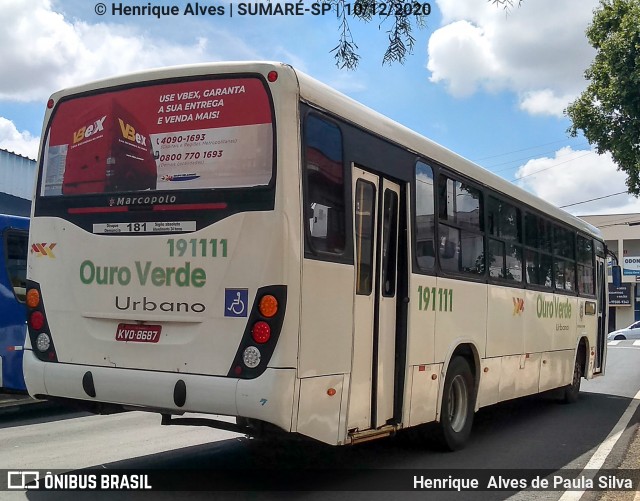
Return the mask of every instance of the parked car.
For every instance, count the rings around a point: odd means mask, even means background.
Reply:
[[[636,339],[640,339],[640,321],[637,321],[628,326],[628,327],[611,332],[608,335],[608,340],[615,340]]]

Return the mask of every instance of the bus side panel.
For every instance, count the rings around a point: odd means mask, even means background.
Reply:
[[[498,357],[481,360],[481,378],[476,403],[476,409],[497,403],[500,399],[499,394],[500,387],[501,369],[502,357]]]
[[[423,423],[434,421],[437,414],[437,406],[439,379],[435,379],[431,376],[438,375],[442,370],[442,364],[433,364],[431,365],[422,365],[410,367],[411,372],[409,376],[407,386],[411,386],[411,395],[408,424],[410,426],[414,426]]]
[[[300,385],[300,393],[297,431],[302,434],[332,445],[337,445],[340,440],[340,415],[343,392],[346,375],[325,376],[301,379]]]
[[[572,297],[557,295],[556,297],[557,301],[554,310],[554,341],[552,346],[552,350],[575,350],[577,344],[577,330],[576,319],[579,315],[579,302],[577,297]]]
[[[524,353],[541,353],[539,388],[540,392],[566,385],[571,381],[574,356],[578,341],[576,322],[575,318],[579,315],[579,301],[577,297],[532,291],[526,291],[525,309],[527,321],[525,331],[525,338]]]
[[[431,290],[436,290],[437,279],[435,276],[412,274],[410,278],[408,317],[407,366],[415,366],[421,364],[432,364],[436,360],[434,351],[435,341],[436,314],[433,308],[435,304],[425,300],[426,295],[430,298]]]
[[[22,367],[23,361],[23,349],[26,333],[26,312],[25,303],[18,301],[19,296],[23,302],[25,293],[24,283],[27,255],[27,236],[28,222],[26,218],[7,216],[1,215],[0,220],[0,226],[5,226],[5,230],[0,233],[0,390],[4,389],[22,392],[26,390]]]
[[[349,373],[351,369],[353,312],[354,278],[353,266],[321,261],[305,259],[303,263],[301,332],[300,330],[299,378],[313,377],[324,375]]]
[[[503,401],[536,393],[538,392],[539,377],[540,371],[540,354],[517,354],[519,355],[502,356],[499,392],[499,401]]]
[[[237,415],[257,419],[274,424],[287,431],[292,431],[292,421],[294,394],[294,388],[296,380],[295,370],[289,369],[268,369],[263,375],[254,380],[238,380],[236,395]]]
[[[523,352],[524,344],[525,298],[522,290],[496,286],[489,286],[487,345],[486,351],[487,358],[519,354]]]
[[[540,374],[540,380],[539,391],[544,391],[560,387],[570,383],[572,378],[573,370],[574,356],[575,350],[564,350],[542,353],[542,362]]]
[[[553,343],[555,323],[549,312],[553,305],[553,295],[549,293],[545,293],[531,290],[526,290],[525,295],[524,313],[525,317],[524,353],[540,353],[548,350]]]
[[[435,361],[448,363],[451,355],[457,345],[461,343],[473,343],[482,358],[486,351],[487,321],[487,284],[450,279],[439,277],[437,281],[437,287],[433,288],[430,294],[431,304],[426,306],[431,310],[435,310],[436,322]]]
[[[19,320],[20,324],[9,326],[5,328],[0,328],[0,342],[2,345],[0,348],[0,388],[18,391],[25,391],[26,389],[23,374],[23,347],[26,335],[26,327],[23,320]],[[25,312],[22,304],[18,317]],[[5,314],[4,307],[2,313]]]

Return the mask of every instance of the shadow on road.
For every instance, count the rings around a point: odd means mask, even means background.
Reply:
[[[90,415],[89,413],[75,409],[77,408],[63,406],[57,403],[43,401],[24,404],[20,404],[0,407],[0,429],[5,429],[17,426],[24,426],[77,418],[84,417]]]
[[[287,440],[265,441],[242,438],[221,441],[123,460],[98,466],[106,471],[125,470],[132,472],[143,470],[179,471],[168,476],[179,479],[186,478],[206,479],[202,472],[210,472],[207,488],[216,491],[215,479],[224,477],[245,492],[226,492],[208,493],[205,499],[284,499],[288,498],[366,500],[397,498],[388,491],[366,493],[367,486],[375,485],[392,470],[444,471],[454,475],[483,469],[504,470],[517,469],[554,470],[565,468],[582,469],[593,451],[607,436],[630,402],[630,398],[583,392],[575,405],[561,405],[552,393],[507,402],[483,409],[476,414],[471,440],[464,450],[446,454],[418,443],[405,433],[393,438],[350,447],[331,447],[316,442]],[[261,492],[260,481],[270,475],[283,479],[283,491],[289,487],[286,480],[301,472],[309,492]],[[459,492],[402,492],[401,498],[448,500],[461,499]],[[149,494],[149,499],[204,499],[203,493],[154,492]],[[514,492],[473,492],[473,500],[501,500],[511,496]],[[109,492],[108,499],[148,499],[144,493]],[[28,499],[53,499],[51,493],[29,492]],[[191,485],[187,480],[180,488],[196,490],[202,486]],[[638,412],[629,425],[631,429],[638,421]],[[618,447],[626,451],[627,444],[622,440]],[[606,463],[604,467],[615,468],[619,465]],[[86,499],[100,499],[94,493]]]

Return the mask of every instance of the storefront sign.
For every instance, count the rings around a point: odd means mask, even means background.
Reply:
[[[611,306],[631,306],[631,284],[627,283],[616,286],[612,284],[608,284],[609,304]]]

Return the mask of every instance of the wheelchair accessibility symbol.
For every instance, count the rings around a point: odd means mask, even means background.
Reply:
[[[224,317],[248,317],[248,289],[225,289],[225,308]]]

